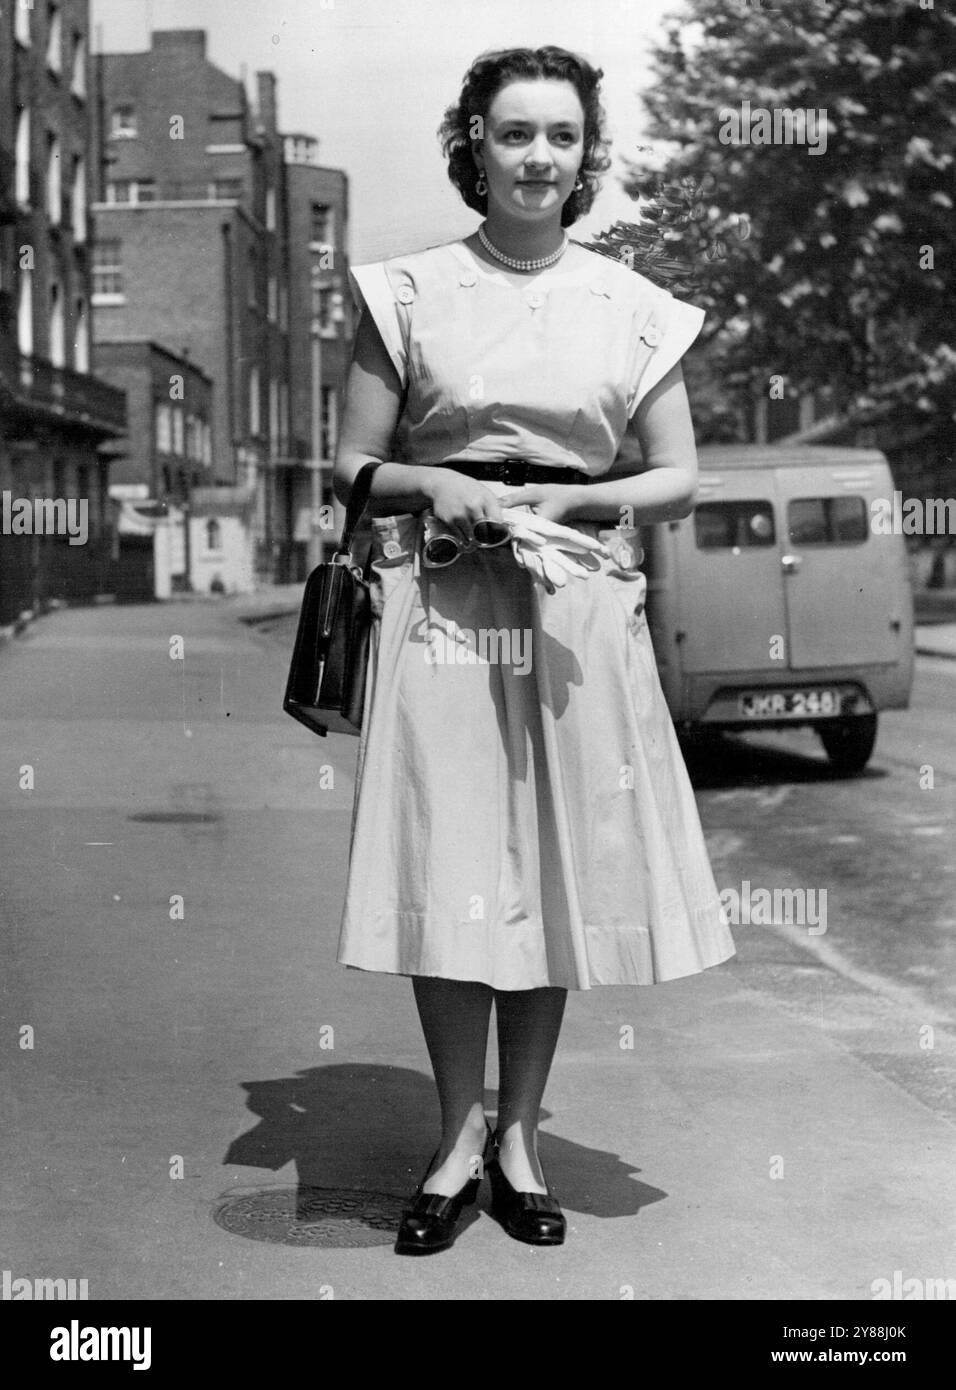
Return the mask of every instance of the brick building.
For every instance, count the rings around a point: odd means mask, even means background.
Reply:
[[[150,340],[97,339],[94,349],[97,374],[126,393],[129,438],[124,447],[124,459],[113,469],[114,482],[145,484],[147,497],[161,501],[185,501],[193,490],[210,482],[213,452],[212,443],[213,387],[211,378],[191,361]]]
[[[91,69],[88,42],[88,0],[64,0],[36,5],[9,4],[0,9],[0,490],[15,497],[86,500],[89,538],[76,546],[60,535],[0,535],[0,627],[16,621],[22,612],[42,608],[50,598],[83,599],[108,589],[112,539],[108,487],[109,460],[99,450],[104,441],[120,439],[126,427],[123,394],[91,374],[91,221],[87,199],[92,163]]]
[[[95,254],[93,301],[96,339],[143,338],[184,354],[214,382],[210,482],[255,488],[256,565],[260,574],[272,574],[285,541],[275,503],[276,460],[289,455],[289,281],[283,146],[277,126],[276,83],[272,73],[257,73],[255,105],[247,100],[244,84],[221,71],[206,57],[206,32],[199,30],[154,31],[149,52],[98,55],[99,154],[96,173],[98,233]]]

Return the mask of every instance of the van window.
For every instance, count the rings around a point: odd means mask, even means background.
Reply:
[[[841,495],[828,497],[792,499],[788,509],[789,540],[793,544],[807,545],[824,544],[857,544],[865,541],[868,535],[867,510],[864,497]]]
[[[694,516],[696,545],[701,549],[734,548],[761,546],[772,546],[775,542],[775,530],[772,504],[766,500],[732,500],[700,503],[695,509]]]

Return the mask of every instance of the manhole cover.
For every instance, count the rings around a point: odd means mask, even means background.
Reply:
[[[351,1189],[277,1189],[273,1188],[225,1200],[214,1213],[216,1223],[229,1232],[251,1239],[278,1244],[330,1248],[375,1246],[393,1244],[405,1203],[402,1198],[385,1193]]]
[[[154,823],[193,823],[211,822],[220,819],[217,815],[206,812],[174,811],[151,812],[133,813],[127,818],[132,821]]]

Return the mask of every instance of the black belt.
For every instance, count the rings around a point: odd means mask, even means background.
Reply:
[[[513,487],[536,483],[587,483],[590,477],[579,469],[568,467],[556,467],[534,463],[522,458],[509,458],[489,461],[447,460],[435,466],[448,468],[480,481],[497,481]]]

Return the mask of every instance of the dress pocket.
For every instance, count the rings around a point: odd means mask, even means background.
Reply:
[[[397,516],[373,518],[371,522],[372,540],[370,589],[373,615],[380,620],[388,601],[414,570],[421,526],[421,517],[416,514],[402,514]]]
[[[644,611],[647,589],[647,577],[639,567],[645,555],[638,543],[639,533],[613,528],[603,528],[598,531],[598,537],[610,552],[610,559],[603,562],[604,573],[618,602],[623,606],[630,631],[637,633],[647,624]]]

